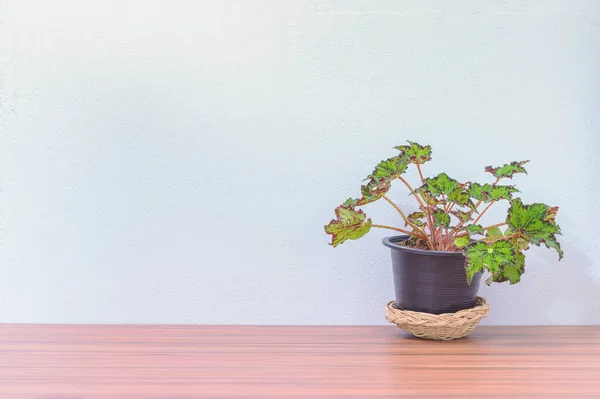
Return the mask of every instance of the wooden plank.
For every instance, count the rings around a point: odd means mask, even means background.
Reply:
[[[412,338],[393,326],[332,326],[150,326],[0,325],[0,399],[180,399],[203,398],[225,399],[244,398],[260,399],[343,398],[377,399],[386,398],[600,398],[600,327],[555,326],[551,327],[479,327],[469,338],[448,342],[426,341]]]

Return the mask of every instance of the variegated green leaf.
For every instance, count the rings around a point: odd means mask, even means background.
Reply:
[[[421,227],[425,225],[425,224],[421,219],[425,218],[426,216],[427,215],[423,212],[414,212],[408,215],[407,216],[408,220],[413,224],[419,227]]]
[[[393,147],[400,150],[402,155],[406,156],[410,163],[417,164],[422,164],[430,160],[431,160],[431,146],[422,146],[414,142],[408,141],[409,145],[404,145]]]
[[[426,205],[433,206],[446,203],[444,201],[436,198],[432,196],[427,192],[426,193],[425,191],[420,193]],[[417,188],[413,194],[415,194],[418,190]]]
[[[492,184],[486,184],[482,185],[478,183],[470,183],[468,190],[469,195],[478,201],[485,202],[490,202],[493,200],[491,194]]]
[[[554,248],[557,252],[560,260],[564,257],[564,252],[561,248],[561,246],[556,237],[554,234],[552,234],[545,238],[540,240],[540,244],[538,244],[536,240],[532,240],[532,243],[539,246],[541,244],[543,244],[548,248]]]
[[[366,216],[362,210],[357,210],[353,207],[349,206],[340,206],[335,209],[336,219],[332,220],[325,228],[326,233],[332,235],[332,240],[331,245],[335,247],[349,239],[356,239],[360,238],[369,232],[372,224],[371,219],[367,219]]]
[[[512,198],[512,194],[519,191],[512,186],[506,186],[487,184],[482,185],[478,183],[470,183],[468,190],[469,195],[475,199],[475,200],[487,203],[504,199],[508,200]]]
[[[466,206],[470,199],[470,197],[468,193],[462,190],[462,187],[458,186],[453,191],[449,193],[447,198],[451,202],[461,206]]]
[[[407,217],[412,221],[427,217],[425,216],[427,215],[423,212],[419,211],[411,213]]]
[[[555,220],[559,207],[549,207],[544,218],[544,221],[551,222],[555,222]]]
[[[470,239],[469,235],[465,235],[457,237],[454,240],[454,245],[458,248],[462,248],[466,246],[470,243]]]
[[[548,248],[553,248],[557,251],[560,260],[563,256],[563,252],[556,238],[556,234],[560,234],[560,227],[556,224],[555,219],[557,209],[541,203],[536,203],[527,205],[523,204],[519,198],[515,198],[511,203],[506,221],[511,231],[519,234],[523,239],[529,240],[533,244],[539,246],[544,243]],[[547,217],[550,211],[551,216]]]
[[[503,236],[503,234],[501,230],[497,227],[494,227],[487,229],[487,233],[486,236],[489,237],[496,237]]]
[[[371,174],[367,177],[372,185],[375,185],[382,182],[389,182],[395,179],[401,175],[405,172],[409,163],[408,162],[405,157],[400,156],[396,156],[382,161],[377,165]]]
[[[448,227],[450,223],[450,216],[442,210],[440,209],[436,209],[432,214],[433,217],[434,227],[440,227],[438,226]]]
[[[383,182],[370,186],[369,184],[361,186],[361,190],[362,198],[358,199],[356,205],[361,206],[376,201],[384,196],[389,190],[391,186],[389,182]]]
[[[530,161],[526,160],[525,161],[517,162],[516,161],[509,164],[506,164],[500,167],[496,167],[486,166],[484,171],[491,173],[497,178],[512,178],[514,174],[519,173],[523,173],[527,174],[527,172],[523,165]]]
[[[471,220],[472,220],[472,216],[471,212],[466,212],[458,210],[454,210],[450,212],[453,215],[462,222],[465,223]]]
[[[424,178],[424,184],[418,188],[414,191],[421,193],[426,193],[434,197],[438,197],[443,194],[448,195],[452,193],[456,188],[460,189],[458,181],[454,180],[444,173],[441,173],[435,177],[431,178]]]
[[[340,206],[347,207],[352,207],[356,206],[359,202],[359,200],[351,198],[349,198]]]
[[[502,267],[499,271],[491,275],[489,279],[486,280],[486,284],[489,285],[493,282],[497,282],[500,283],[508,281],[511,285],[515,284],[519,282],[524,271],[525,261],[525,255],[520,252],[516,252],[516,259],[514,263],[507,264]]]
[[[497,201],[500,200],[508,200],[512,199],[512,194],[520,191],[513,186],[507,186],[493,185],[491,191],[491,195],[492,199]]]
[[[478,224],[471,224],[465,229],[471,234],[478,234],[483,235],[484,231],[482,226]]]
[[[513,245],[507,241],[499,240],[490,244],[480,241],[473,242],[466,247],[464,252],[467,260],[466,265],[467,279],[470,284],[474,276],[479,272],[486,270],[493,274],[498,272],[505,266],[517,262],[517,254]]]

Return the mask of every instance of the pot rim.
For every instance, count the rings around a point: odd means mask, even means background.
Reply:
[[[447,256],[464,257],[464,252],[444,251],[438,251],[413,248],[402,246],[395,244],[396,242],[403,241],[409,238],[411,235],[401,235],[397,236],[392,236],[383,238],[382,243],[387,247],[393,250],[404,251],[413,253],[417,254],[433,256]]]

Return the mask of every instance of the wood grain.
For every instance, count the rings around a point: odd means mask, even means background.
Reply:
[[[180,399],[203,398],[219,399],[346,398],[374,399],[389,398],[600,398],[600,327],[480,327],[469,338],[448,342],[436,342],[414,339],[392,326],[362,327],[172,326],[96,326],[0,325],[0,399]]]

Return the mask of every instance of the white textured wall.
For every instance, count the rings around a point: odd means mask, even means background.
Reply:
[[[498,285],[482,290],[493,306],[488,324],[592,324],[600,322],[599,198],[600,90],[600,2],[579,0],[495,1],[368,1],[364,0],[170,1],[49,1],[7,0],[0,3],[0,322],[384,324],[383,305],[393,297],[389,251],[379,243],[385,231],[373,231],[361,240],[330,248],[323,230],[337,204],[358,192],[359,183],[380,159],[396,154],[392,147],[409,139],[434,146],[434,161],[425,168],[429,174],[443,170],[460,179],[485,180],[483,166],[530,158],[529,176],[516,178],[525,199],[559,205],[566,258],[559,264],[553,252],[536,248],[529,252],[525,277],[518,286]],[[376,222],[399,223],[395,214],[384,202],[365,209]],[[410,200],[398,186],[396,197],[402,206],[410,209]]]

